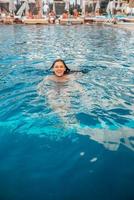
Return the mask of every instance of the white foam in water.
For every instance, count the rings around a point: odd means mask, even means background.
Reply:
[[[96,162],[98,158],[96,157],[95,157],[91,159],[90,162]]]
[[[84,156],[85,154],[85,152],[80,152],[80,156]]]

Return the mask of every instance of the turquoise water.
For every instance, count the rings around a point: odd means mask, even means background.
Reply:
[[[84,199],[99,200],[134,200],[134,195],[133,187],[134,183],[134,89],[134,34],[130,32],[109,27],[97,26],[21,26],[7,26],[1,25],[0,28],[0,132],[0,200],[22,200],[32,199],[47,200],[51,199],[58,200]],[[65,60],[69,68],[73,70],[80,70],[85,69],[89,72],[85,74],[79,73],[73,74],[76,80],[71,80],[66,84],[58,83],[54,85],[50,83],[47,84],[41,81],[50,74],[47,70],[49,69],[55,59],[60,57]]]

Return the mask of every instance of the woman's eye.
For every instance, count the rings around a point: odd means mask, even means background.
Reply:
[[[61,65],[60,67],[60,65],[56,65],[55,68],[63,68],[65,67]]]

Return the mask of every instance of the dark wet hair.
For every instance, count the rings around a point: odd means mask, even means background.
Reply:
[[[49,71],[52,69],[53,69],[54,66],[56,62],[62,62],[64,65],[66,70],[65,70],[64,74],[76,73],[80,73],[78,72],[85,74],[89,72],[91,70],[86,69],[80,70],[70,70],[65,63],[64,60],[60,59],[56,59],[53,63],[49,70],[46,70]]]
[[[53,69],[54,66],[56,62],[62,62],[65,67],[65,71],[64,74],[69,74],[70,70],[65,63],[64,60],[60,59],[56,59],[53,63],[50,69],[50,70]]]

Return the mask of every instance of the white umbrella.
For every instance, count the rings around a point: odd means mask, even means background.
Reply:
[[[86,0],[83,0],[82,3],[82,14],[85,15],[85,12]]]
[[[115,9],[115,1],[110,1],[107,6],[106,11],[108,14],[111,13],[109,14],[113,14],[113,9]]]
[[[82,10],[82,0],[80,0],[80,7]]]
[[[48,4],[44,4],[43,9],[44,13],[47,13],[49,8]]]
[[[9,11],[10,13],[14,13],[14,12],[16,9],[14,2],[14,0],[10,0],[9,5]]]
[[[97,0],[97,2],[95,8],[95,12],[97,12],[100,8],[100,4],[99,0]]]
[[[69,11],[70,0],[66,0],[65,6],[65,10]]]
[[[20,8],[17,13],[18,16],[22,16],[23,12],[26,11],[26,13],[29,9],[28,1],[25,1]]]

